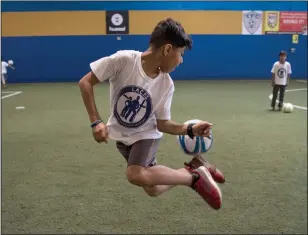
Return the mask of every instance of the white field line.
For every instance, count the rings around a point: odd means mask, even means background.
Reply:
[[[5,99],[13,96],[18,95],[22,93],[22,91],[18,91],[11,93],[7,95],[1,97],[1,99]]]

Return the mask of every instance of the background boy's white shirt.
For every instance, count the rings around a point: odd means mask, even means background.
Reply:
[[[7,62],[3,61],[1,61],[2,69],[1,70],[1,74],[7,74],[7,67],[9,66]]]
[[[275,84],[278,85],[286,85],[287,83],[287,79],[288,75],[292,73],[292,71],[290,63],[286,61],[284,62],[286,63],[282,64],[278,61],[276,62],[275,62],[272,68],[271,72],[275,74]]]
[[[110,138],[122,142],[128,146],[141,139],[154,139],[161,138],[163,134],[157,130],[156,119],[168,120],[172,118],[170,110],[174,91],[174,84],[169,74],[161,72],[155,79],[149,78],[142,69],[141,58],[142,52],[130,50],[125,50],[117,52],[111,56],[105,57],[91,63],[90,66],[93,72],[101,82],[109,79],[110,87],[110,108],[111,112],[107,124]]]

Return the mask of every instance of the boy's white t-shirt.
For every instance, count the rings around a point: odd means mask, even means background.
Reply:
[[[275,62],[272,68],[271,73],[274,73],[275,75],[275,84],[278,85],[286,85],[287,83],[287,79],[288,75],[292,73],[291,66],[289,62],[285,61],[285,62],[286,63],[282,64],[278,61],[276,62]]]
[[[9,66],[7,62],[3,61],[1,61],[2,66],[1,73],[2,74],[7,74],[7,67]]]
[[[98,79],[102,82],[109,79],[110,85],[110,107],[111,113],[107,125],[110,138],[128,145],[130,145],[139,140],[144,139],[156,139],[161,138],[163,134],[157,130],[156,119],[168,120],[172,117],[170,111],[174,89],[174,84],[169,74],[161,72],[157,77],[153,79],[147,76],[142,68],[141,59],[141,52],[130,50],[121,50],[110,56],[102,58],[90,64],[91,69]]]

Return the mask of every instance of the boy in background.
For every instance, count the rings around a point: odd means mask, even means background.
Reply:
[[[6,86],[7,74],[7,67],[9,67],[13,69],[16,69],[13,66],[5,61],[2,60],[2,57],[1,59],[1,63],[2,67],[1,72],[1,80],[3,85],[3,89],[4,88],[8,87]]]
[[[272,82],[273,90],[272,95],[273,95],[271,104],[272,110],[275,110],[276,101],[279,91],[279,102],[278,106],[279,112],[283,106],[284,97],[285,91],[286,86],[289,84],[290,76],[292,72],[290,63],[286,61],[287,55],[286,51],[281,51],[279,54],[279,61],[275,62],[273,66],[271,71],[272,75]]]

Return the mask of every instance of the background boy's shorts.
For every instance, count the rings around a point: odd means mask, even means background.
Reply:
[[[149,167],[153,166],[157,164],[156,157],[156,153],[158,149],[160,139],[142,139],[144,140],[140,140],[129,146],[126,145],[121,142],[117,141],[116,145],[121,154],[123,155],[127,162],[127,167],[132,165],[136,165],[145,167]]]

